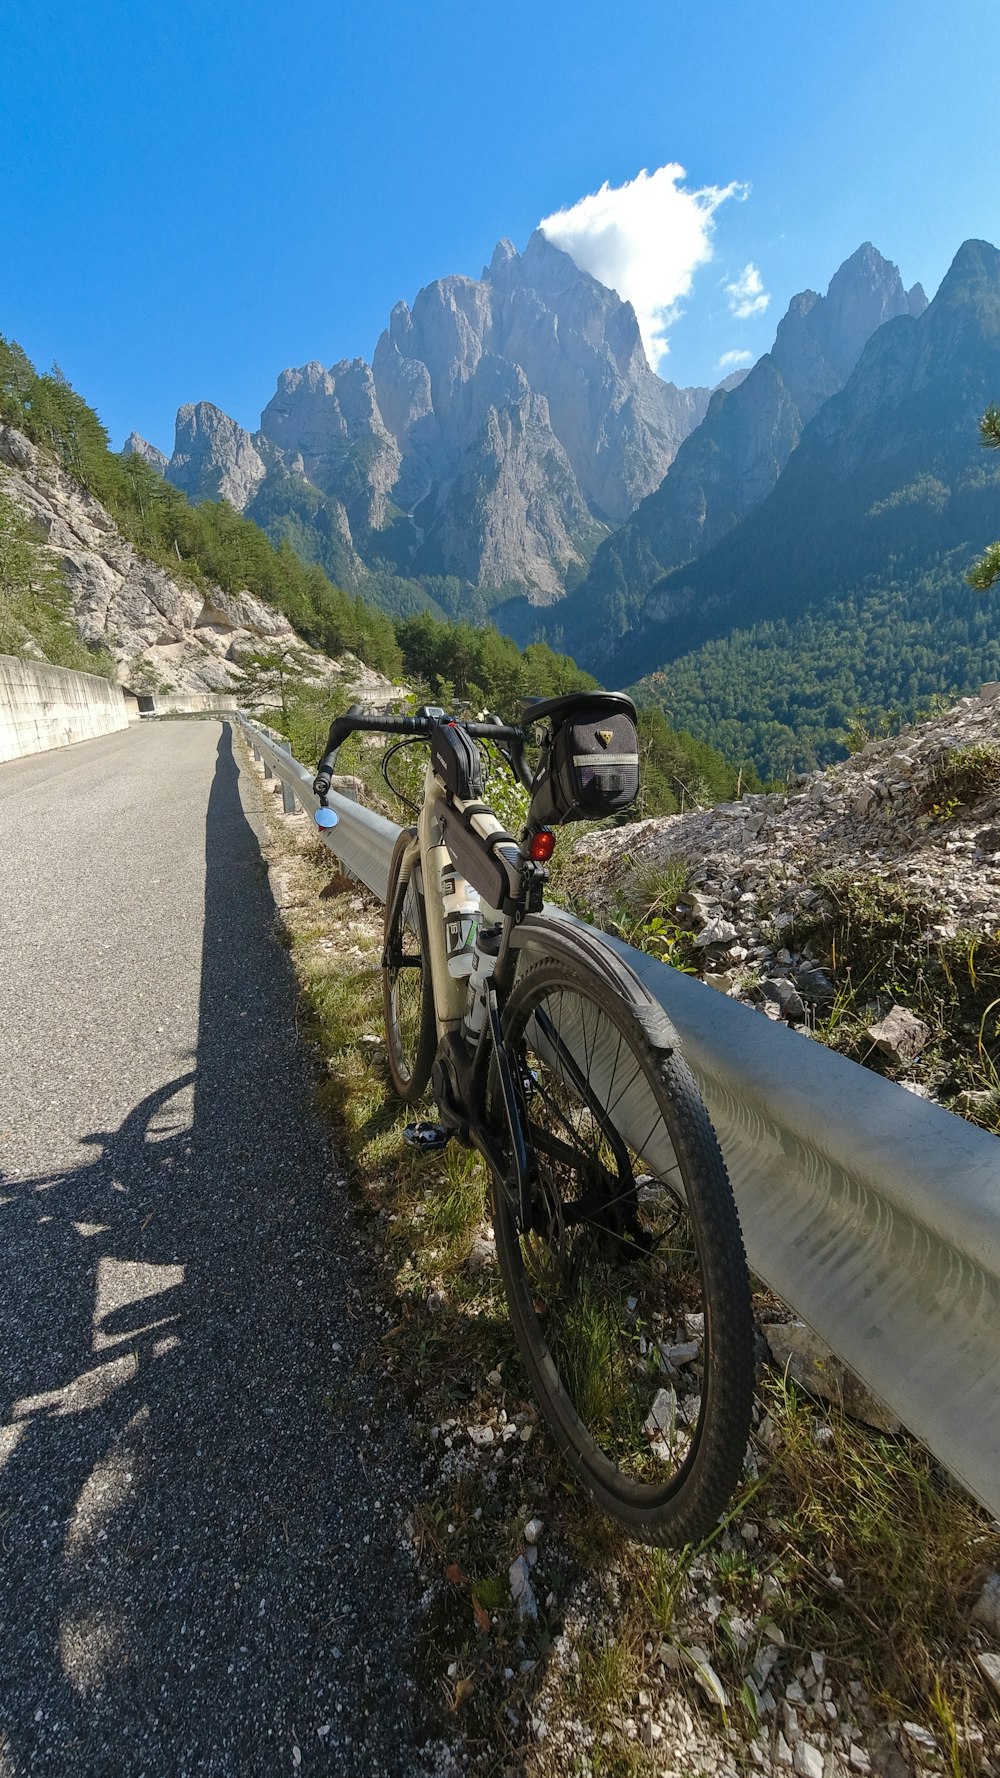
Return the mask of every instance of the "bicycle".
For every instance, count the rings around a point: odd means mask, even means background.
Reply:
[[[549,1431],[582,1485],[639,1542],[680,1545],[697,1542],[713,1528],[740,1480],[751,1420],[754,1350],[749,1279],[735,1202],[715,1135],[669,1019],[619,954],[595,931],[542,906],[556,823],[615,812],[633,802],[639,786],[635,707],[623,694],[594,692],[524,703],[521,726],[460,720],[431,705],[411,717],[352,710],[335,720],[313,785],[322,819],[341,742],[358,730],[403,738],[383,757],[384,776],[396,748],[421,740],[431,744],[417,823],[401,831],[389,865],[382,964],[388,1067],[396,1094],[412,1105],[431,1087],[439,1120],[408,1125],[405,1140],[430,1153],[454,1139],[476,1148],[487,1164],[499,1266],[521,1354]],[[528,821],[519,840],[507,832],[485,800],[481,743],[489,741],[530,797]],[[527,764],[529,725],[543,725],[538,769]]]

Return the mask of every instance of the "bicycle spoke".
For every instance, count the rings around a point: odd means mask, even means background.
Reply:
[[[645,1156],[662,1123],[656,1107],[639,1144],[627,1140],[614,1114],[629,1105],[644,1068],[618,1029],[612,1050],[600,1028],[600,1009],[561,988],[535,1006],[522,1055],[522,1075],[533,1083],[524,1109],[544,1192],[543,1226],[521,1235],[522,1255],[533,1284],[544,1339],[567,1390],[598,1449],[625,1475],[652,1484],[679,1471],[690,1451],[700,1400],[698,1364],[684,1317],[704,1311],[695,1245],[686,1231],[682,1199]],[[688,1375],[667,1356],[680,1352]],[[558,1033],[575,1032],[569,1051]],[[667,1173],[678,1174],[675,1158]]]

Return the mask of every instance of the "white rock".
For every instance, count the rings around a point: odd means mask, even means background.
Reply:
[[[879,1049],[893,1062],[900,1063],[913,1060],[925,1047],[931,1035],[930,1026],[902,1006],[894,1005],[882,1020],[867,1029],[866,1034]]]
[[[698,934],[695,940],[696,947],[705,949],[711,946],[725,945],[738,937],[737,928],[730,922],[719,917],[708,922]]]
[[[822,1753],[809,1743],[800,1740],[795,1748],[793,1758],[793,1767],[799,1778],[823,1778],[824,1762]]]
[[[971,1616],[974,1621],[983,1625],[1000,1643],[1000,1574],[994,1572],[988,1576],[980,1594],[972,1609]]]
[[[921,1754],[937,1757],[940,1751],[938,1744],[933,1734],[921,1725],[910,1721],[903,1721],[903,1730],[915,1751]]]
[[[524,1537],[527,1544],[537,1544],[544,1528],[544,1523],[541,1519],[533,1517],[524,1525]]]
[[[723,1710],[728,1709],[729,1700],[724,1685],[713,1667],[706,1651],[698,1645],[683,1647],[682,1652],[691,1668],[697,1681],[708,1698]]]
[[[520,1618],[533,1620],[537,1618],[537,1605],[531,1584],[529,1567],[524,1557],[520,1556],[509,1566],[509,1582],[511,1597]]]
[[[975,1654],[976,1664],[998,1698],[1000,1698],[1000,1656],[991,1652],[983,1652]]]
[[[672,1388],[662,1388],[657,1392],[644,1424],[644,1429],[651,1438],[660,1433],[670,1434],[675,1430],[678,1408],[677,1396]]]
[[[681,1344],[660,1347],[670,1364],[676,1367],[680,1367],[693,1361],[699,1356],[701,1348],[700,1341],[695,1339]]]
[[[472,1241],[465,1262],[465,1269],[470,1275],[474,1276],[496,1261],[496,1250],[495,1241],[489,1237],[477,1234]]]

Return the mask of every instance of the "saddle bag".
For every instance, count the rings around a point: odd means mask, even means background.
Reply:
[[[637,797],[639,785],[638,740],[634,707],[622,696],[603,704],[599,694],[589,698],[583,695],[578,703],[553,718],[552,736],[532,784],[530,818],[532,824],[547,826],[581,820],[599,820],[627,808]]]

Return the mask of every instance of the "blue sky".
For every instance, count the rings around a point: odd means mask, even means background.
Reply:
[[[45,368],[53,358],[100,412],[117,446],[133,426],[168,450],[178,403],[208,398],[253,428],[283,366],[371,353],[393,302],[449,271],[477,275],[501,235],[522,247],[540,219],[669,164],[684,167],[686,192],[743,187],[715,206],[701,245],[713,255],[689,270],[689,289],[661,320],[662,374],[682,383],[716,381],[723,354],[764,352],[791,294],[807,286],[823,289],[839,263],[867,238],[932,294],[962,239],[977,234],[1000,244],[1000,109],[992,101],[992,71],[1000,57],[998,0],[840,1],[836,8],[770,0],[739,6],[707,0],[474,4],[435,0],[408,7],[385,0],[304,0],[284,8],[249,0],[6,0],[3,154],[0,158],[0,327]],[[624,256],[645,290],[684,250],[639,218]],[[691,221],[691,203],[664,212],[666,230]]]

